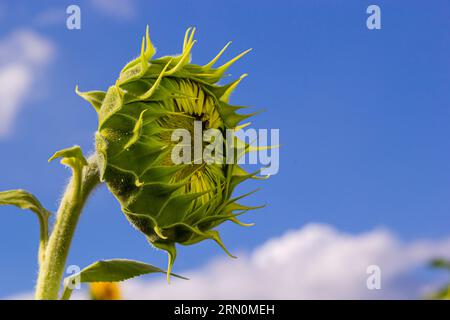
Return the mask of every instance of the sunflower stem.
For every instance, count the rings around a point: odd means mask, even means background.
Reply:
[[[73,175],[68,185],[58,210],[55,225],[52,233],[49,239],[47,247],[45,251],[44,259],[39,271],[35,296],[39,300],[56,300],[58,297],[65,266],[71,243],[80,215],[89,195],[100,182],[98,169],[94,155],[88,161],[88,165],[81,170],[73,170]]]

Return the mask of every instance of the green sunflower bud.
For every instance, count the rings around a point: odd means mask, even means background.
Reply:
[[[236,216],[256,207],[249,207],[236,203],[245,196],[231,198],[236,186],[247,179],[255,178],[256,173],[247,173],[236,163],[238,158],[250,150],[250,146],[232,136],[232,144],[226,143],[214,136],[215,147],[207,146],[203,140],[205,131],[211,129],[231,139],[228,133],[239,128],[239,123],[252,115],[243,115],[235,112],[244,107],[230,105],[228,101],[230,94],[245,75],[228,85],[218,85],[226,70],[236,61],[251,50],[246,51],[219,67],[212,67],[228,46],[229,42],[210,63],[202,66],[189,63],[191,50],[195,42],[193,38],[195,29],[188,29],[185,36],[182,55],[164,57],[152,60],[155,50],[150,40],[147,26],[146,36],[142,39],[141,56],[125,65],[115,84],[105,92],[97,91],[82,93],[77,89],[77,93],[91,103],[97,111],[99,122],[96,138],[96,151],[102,179],[121,204],[122,210],[132,225],[145,234],[147,238],[155,247],[166,250],[169,255],[169,274],[176,255],[175,244],[190,245],[206,239],[213,239],[229,254],[222,242],[218,233],[214,228],[225,221],[230,221],[247,227]],[[199,136],[205,153],[200,153],[191,146]],[[173,138],[180,128],[188,137],[181,143]],[[174,161],[174,154],[181,154],[190,161]],[[208,161],[204,155],[208,149],[214,156],[215,161]]]

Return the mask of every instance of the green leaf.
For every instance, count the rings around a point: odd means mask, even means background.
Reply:
[[[450,270],[450,261],[449,261],[442,259],[435,259],[431,261],[431,266],[435,268],[446,269]]]
[[[450,298],[450,285],[449,285],[441,288],[437,291],[427,296],[426,298],[430,299],[439,300],[449,300]]]
[[[35,196],[24,190],[12,190],[0,192],[0,205],[13,205],[22,209],[28,209],[34,212],[38,217],[40,225],[40,236],[39,257],[39,261],[41,264],[44,258],[45,248],[47,244],[48,238],[48,219],[51,213],[44,208]]]
[[[0,192],[0,205],[13,205],[18,207],[22,209],[28,209],[34,212],[39,216],[43,218],[47,218],[50,214],[40,203],[35,196],[24,190],[12,190]]]
[[[64,300],[69,299],[73,289],[69,289],[69,284],[79,277],[79,283],[102,282],[119,282],[142,275],[153,273],[166,273],[166,271],[154,266],[142,262],[124,259],[114,259],[112,260],[104,260],[98,261],[85,268],[78,273],[69,277],[64,280],[64,290],[62,298]],[[173,276],[186,280],[188,279],[172,273]]]

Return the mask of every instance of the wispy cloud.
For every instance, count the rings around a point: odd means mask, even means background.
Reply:
[[[124,299],[185,299],[189,300],[218,299],[396,299],[423,298],[430,289],[438,287],[441,283],[429,283],[430,279],[423,279],[420,275],[419,269],[427,265],[430,259],[437,257],[450,257],[450,238],[433,241],[413,241],[405,243],[401,241],[390,231],[378,229],[356,235],[341,232],[330,226],[322,224],[310,224],[298,230],[289,231],[280,237],[269,240],[247,255],[239,255],[239,259],[222,258],[196,270],[177,272],[192,279],[187,281],[173,278],[171,285],[166,284],[165,277],[158,277],[162,280],[147,280],[137,279],[122,283]],[[381,290],[368,290],[366,283],[368,276],[366,268],[371,265],[378,265],[381,270]],[[76,291],[72,299],[87,299],[86,291]],[[32,292],[10,297],[12,299],[29,299],[33,297]]]
[[[220,259],[203,268],[189,272],[180,272],[192,280],[186,281],[176,280],[169,286],[163,281],[150,281],[134,280],[124,284],[124,296],[129,299],[313,299],[336,299],[421,298],[428,284],[421,281],[414,272],[417,268],[425,265],[431,257],[449,255],[450,251],[450,239],[439,241],[418,241],[403,243],[391,233],[385,230],[375,230],[357,235],[345,234],[327,225],[311,224],[299,230],[291,231],[280,237],[270,240],[255,250],[250,255],[241,257],[237,260]],[[366,282],[368,276],[366,268],[371,265],[378,265],[381,269],[381,290],[368,290]]]
[[[10,133],[17,115],[20,109],[24,104],[30,95],[31,88],[33,83],[37,77],[48,64],[54,55],[54,45],[47,39],[34,32],[27,30],[21,30],[10,34],[0,41],[0,138],[4,138]]]
[[[91,0],[92,5],[97,9],[103,13],[114,18],[122,20],[128,20],[134,17],[137,13],[136,2],[133,0]]]

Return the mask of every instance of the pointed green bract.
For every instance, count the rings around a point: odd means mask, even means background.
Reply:
[[[78,89],[78,85],[75,90],[78,95],[90,103],[95,109],[98,112],[105,97],[106,93],[102,91],[81,92]]]
[[[99,126],[96,135],[96,149],[101,178],[106,182],[110,190],[118,200],[126,217],[156,247],[169,253],[169,274],[176,256],[176,244],[189,245],[208,239],[214,240],[231,256],[223,244],[218,232],[211,229],[228,220],[243,226],[250,226],[237,220],[238,215],[259,207],[248,207],[236,203],[241,197],[231,198],[233,191],[238,184],[257,175],[247,173],[236,164],[230,164],[225,161],[228,153],[232,151],[237,157],[249,151],[249,146],[242,143],[232,150],[224,146],[221,156],[224,161],[207,163],[200,159],[195,150],[191,148],[192,161],[175,164],[170,155],[179,141],[172,141],[172,134],[178,129],[183,129],[189,133],[190,143],[198,137],[194,121],[201,122],[201,130],[216,129],[225,137],[227,129],[236,130],[243,128],[238,124],[252,115],[236,113],[246,107],[229,105],[229,98],[245,75],[226,85],[217,84],[229,67],[251,50],[245,51],[219,67],[213,67],[230,43],[225,46],[216,57],[204,66],[191,64],[191,52],[196,42],[194,38],[195,28],[189,28],[185,33],[181,55],[152,59],[155,50],[150,40],[148,30],[142,41],[140,55],[124,67],[114,85],[110,86],[106,93],[99,91],[77,93],[93,105],[98,114]]]
[[[87,161],[83,155],[81,148],[79,146],[76,146],[69,148],[58,151],[47,161],[50,162],[56,159],[61,158],[62,158],[61,163],[65,165],[70,167],[75,170],[80,170],[85,166],[87,165]]]

